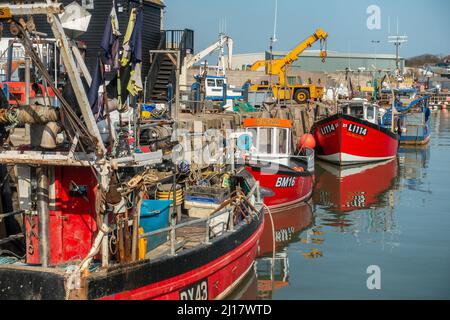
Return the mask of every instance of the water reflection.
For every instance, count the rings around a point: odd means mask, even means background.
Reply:
[[[359,232],[363,228],[370,232],[390,231],[395,230],[396,224],[391,210],[381,210],[385,208],[392,209],[395,202],[393,190],[398,189],[398,168],[397,159],[385,162],[341,168],[321,161],[317,166],[317,184],[314,199],[316,204],[320,205],[326,213],[321,215],[321,225],[331,227],[340,232]],[[368,211],[366,216],[351,213],[360,210]]]
[[[298,242],[302,232],[313,224],[313,212],[312,201],[300,204],[277,212],[272,212],[274,228],[272,229],[271,219],[266,213],[266,224],[260,242],[260,256],[256,263],[256,269],[258,278],[257,287],[257,295],[259,299],[271,299],[275,291],[280,289],[289,285],[289,253],[288,246],[289,244]],[[273,253],[274,245],[277,252]]]
[[[400,148],[398,156],[400,165],[401,165],[400,175],[403,180],[402,186],[410,190],[428,193],[432,193],[431,192],[430,188],[425,185],[424,182],[427,177],[427,170],[429,166],[431,151],[431,146],[425,146],[423,147],[404,147]]]

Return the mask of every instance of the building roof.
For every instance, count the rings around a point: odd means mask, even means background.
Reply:
[[[327,51],[328,57],[340,58],[344,58],[349,59],[347,58],[377,59],[396,59],[396,54],[388,54],[354,53],[345,53],[334,51]],[[300,55],[303,57],[320,57],[320,50],[306,50]],[[234,56],[241,57],[250,56],[248,57],[255,56],[264,56],[270,52],[256,52],[254,53],[249,53],[235,54]],[[273,54],[275,56],[284,56],[289,52],[285,51],[274,51]],[[400,57],[401,60],[404,60],[404,58]]]
[[[165,7],[166,6],[163,0],[145,0],[145,1],[156,5],[161,7]]]
[[[396,54],[389,54],[357,53],[346,53],[334,51],[327,51],[328,57],[343,58],[352,58],[375,59],[373,58],[382,59],[396,59]],[[307,57],[316,57],[320,56],[320,50],[305,50],[300,56]],[[273,53],[274,55],[279,56],[283,56],[287,54],[287,51],[278,51]],[[399,57],[403,60],[405,58]]]

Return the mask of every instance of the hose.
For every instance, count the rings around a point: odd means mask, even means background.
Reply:
[[[271,221],[272,233],[273,238],[272,245],[273,247],[271,269],[272,291],[276,290],[275,289],[275,285],[274,281],[275,277],[274,278],[275,268],[276,248],[276,238],[274,222],[272,214],[270,208],[265,204],[263,204],[263,205],[269,216]]]

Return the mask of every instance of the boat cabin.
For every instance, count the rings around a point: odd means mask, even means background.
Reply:
[[[363,120],[367,121],[374,124],[378,124],[379,122],[378,116],[380,112],[379,108],[377,105],[370,103],[364,99],[355,99],[347,103],[340,105],[340,112],[345,115],[347,115]]]
[[[205,92],[205,99],[215,101],[222,101],[224,98],[224,87],[227,87],[226,98],[227,100],[242,99],[242,90],[235,88],[234,86],[228,85],[226,76],[216,76],[208,75],[204,78]],[[198,81],[192,85],[192,89],[194,91],[199,89],[200,82],[202,81],[202,76],[197,76],[194,78]]]
[[[291,133],[292,123],[290,120],[266,118],[251,118],[244,120],[244,126],[246,130],[252,137],[251,141],[250,154],[252,158],[284,158],[289,157],[292,153],[292,142]]]

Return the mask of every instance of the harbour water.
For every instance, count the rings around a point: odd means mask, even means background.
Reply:
[[[270,250],[262,251],[263,257],[258,258],[256,277],[249,277],[244,298],[275,299],[450,299],[450,249],[450,187],[450,114],[447,110],[433,113],[432,140],[429,146],[421,148],[401,148],[398,159],[390,162],[353,168],[342,169],[322,163],[317,163],[315,195],[310,204],[279,213],[273,214],[277,247],[275,256]],[[381,289],[369,290],[367,283],[372,273],[368,274],[369,267],[379,268]],[[272,242],[271,229],[263,240],[269,246]],[[265,223],[271,226],[268,218]]]

